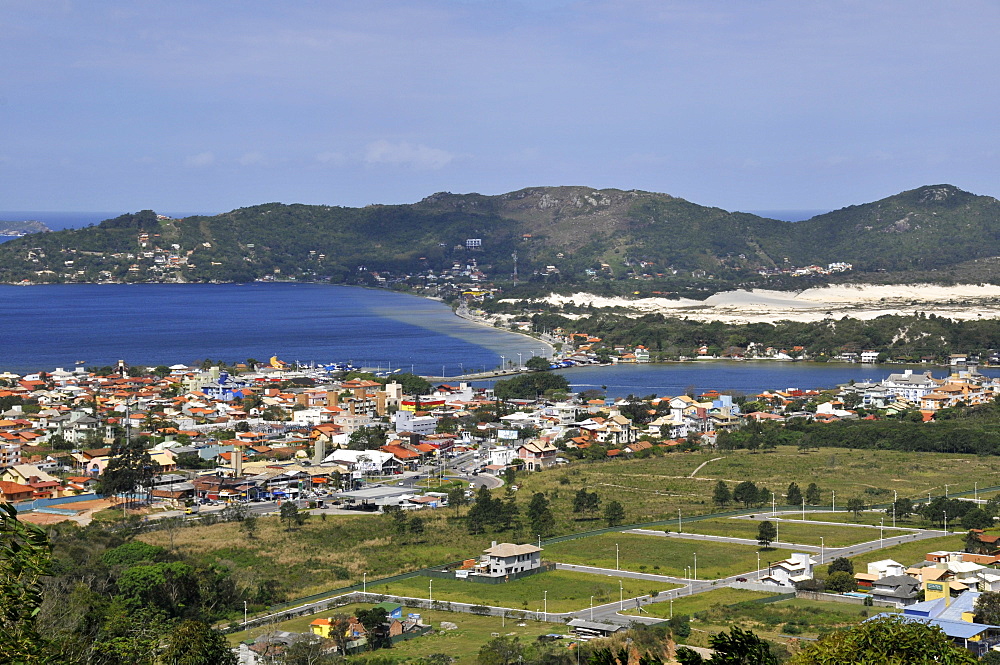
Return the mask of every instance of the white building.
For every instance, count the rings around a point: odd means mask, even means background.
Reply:
[[[500,577],[515,573],[519,573],[540,568],[541,562],[540,556],[541,548],[528,544],[498,543],[493,541],[492,546],[486,549],[479,562],[473,570],[473,574],[495,577]]]
[[[794,588],[795,583],[809,580],[813,578],[813,561],[809,555],[804,553],[795,553],[787,559],[769,564],[767,574],[761,578],[761,583]]]
[[[930,371],[920,374],[914,374],[912,370],[908,369],[901,373],[890,374],[881,384],[889,395],[913,402],[919,402],[922,397],[938,387],[938,383],[932,377]]]
[[[412,432],[421,435],[431,434],[435,432],[437,427],[438,418],[429,415],[417,416],[414,412],[406,410],[399,410],[392,414],[390,418],[394,426],[395,432]]]

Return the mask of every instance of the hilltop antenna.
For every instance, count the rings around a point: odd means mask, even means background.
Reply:
[[[513,269],[513,280],[516,285],[516,283],[518,278],[517,261],[518,258],[516,250],[512,255],[513,261],[514,262]]]

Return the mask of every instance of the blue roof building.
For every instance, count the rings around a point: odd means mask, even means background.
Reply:
[[[904,620],[924,623],[939,628],[956,643],[966,648],[976,655],[981,656],[994,646],[1000,644],[1000,626],[978,623],[974,622],[975,604],[981,593],[972,591],[967,591],[954,598],[942,598],[916,603],[904,608],[902,615],[894,615],[887,613],[882,613],[874,617],[897,616]]]

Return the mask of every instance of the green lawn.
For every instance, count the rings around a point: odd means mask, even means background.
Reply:
[[[887,515],[883,510],[862,512],[856,519],[853,513],[846,512],[824,513],[806,513],[808,520],[877,526],[883,523],[887,527],[892,527],[892,518],[891,513]],[[932,528],[928,522],[916,516],[910,516],[906,518],[898,517],[896,521],[896,527],[920,529]]]
[[[368,591],[382,594],[428,598],[429,582],[433,581],[433,597],[435,601],[450,601],[506,607],[534,612],[543,608],[543,597],[547,596],[549,612],[566,612],[588,608],[593,595],[595,605],[620,600],[619,578],[556,570],[501,584],[481,584],[455,579],[416,577],[389,584],[369,585]],[[631,579],[623,576],[624,599],[677,588],[678,585]]]
[[[692,623],[693,633],[687,643],[699,646],[707,646],[709,636],[738,626],[751,630],[765,639],[786,644],[799,637],[812,639],[834,630],[854,625],[876,612],[893,611],[886,608],[873,608],[831,601],[811,601],[800,599],[793,599],[772,603],[749,604],[733,607],[719,603],[697,612]],[[675,601],[675,615],[679,609]]]
[[[856,572],[864,572],[867,563],[888,559],[892,559],[906,566],[912,565],[925,560],[926,553],[939,550],[954,551],[961,551],[964,547],[964,534],[958,534],[904,543],[866,554],[850,557],[854,563]]]
[[[567,633],[566,628],[557,624],[544,622],[504,620],[499,617],[489,617],[424,609],[404,608],[403,614],[417,613],[421,615],[422,622],[434,626],[434,633],[396,644],[390,651],[378,652],[399,660],[405,660],[436,653],[445,653],[457,659],[457,665],[474,665],[480,647],[491,639],[494,633],[519,637],[523,643],[532,641],[540,635],[551,633]],[[251,639],[271,630],[283,630],[291,632],[308,632],[311,621],[336,614],[353,615],[357,610],[371,608],[369,604],[357,604],[334,609],[323,613],[294,618],[280,623],[228,635],[230,642],[235,645],[244,640]],[[442,621],[454,623],[459,627],[454,630],[439,630]],[[347,660],[364,660],[366,656],[359,656]]]
[[[828,547],[841,547],[870,541],[878,538],[878,531],[870,529],[818,524],[806,524],[799,522],[781,522],[777,524],[779,540],[787,542],[819,546],[822,542]],[[723,518],[694,521],[684,525],[684,532],[756,539],[760,522],[767,517],[759,515],[755,520]]]
[[[682,596],[674,600],[672,604],[668,602],[653,603],[642,607],[644,611],[640,613],[634,610],[624,612],[624,614],[660,617],[666,619],[671,616],[671,604],[674,615],[693,615],[698,612],[703,612],[715,605],[730,605],[741,602],[774,596],[776,593],[761,592],[725,587],[714,590],[689,596]]]
[[[616,543],[619,547],[620,568],[626,570],[684,577],[686,565],[693,567],[695,552],[698,556],[698,579],[714,579],[757,569],[757,547],[626,533],[610,533],[546,545],[542,556],[547,560],[582,565],[590,565],[614,569]],[[790,549],[761,550],[761,565],[786,558],[792,553]]]

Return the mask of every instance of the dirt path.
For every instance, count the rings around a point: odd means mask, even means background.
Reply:
[[[691,472],[688,478],[695,478],[696,474],[705,466],[711,462],[712,462],[724,459],[723,457],[718,457],[720,458],[715,458],[708,460],[704,462]]]

